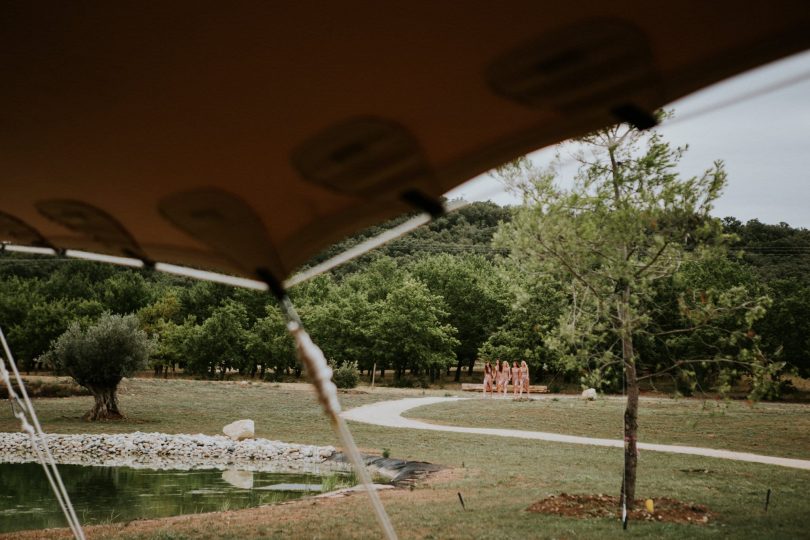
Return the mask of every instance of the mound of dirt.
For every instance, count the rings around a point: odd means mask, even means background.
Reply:
[[[527,508],[528,512],[539,513],[581,518],[612,518],[621,519],[621,509],[619,497],[600,494],[593,495],[573,494],[554,495],[536,502]],[[706,524],[717,517],[703,505],[687,503],[671,498],[654,498],[654,512],[649,512],[645,507],[645,500],[637,498],[635,508],[630,512],[629,519],[633,521],[656,521],[689,524]]]

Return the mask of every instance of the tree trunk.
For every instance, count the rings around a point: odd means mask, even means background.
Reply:
[[[117,387],[94,387],[88,387],[95,400],[94,407],[84,415],[83,419],[89,421],[122,419],[123,417],[118,408],[116,392]]]
[[[623,483],[625,490],[627,510],[631,510],[634,506],[637,463],[638,456],[637,449],[638,411],[639,392],[634,361],[632,361],[626,366],[627,390],[627,399],[624,417],[625,437],[625,467]]]
[[[459,359],[456,368],[454,379],[455,383],[460,381],[461,372],[462,372],[463,363],[462,359]],[[449,374],[449,370],[450,368],[448,366],[448,376]]]
[[[622,355],[625,368],[625,380],[627,396],[624,417],[624,445],[625,457],[624,472],[622,484],[622,495],[628,511],[634,509],[637,466],[637,441],[639,390],[638,386],[632,338],[632,324],[630,320],[630,308],[629,301],[630,293],[628,287],[623,293],[619,308],[619,317],[621,324]]]
[[[471,376],[473,375],[474,368],[475,362],[475,358],[473,358],[469,361],[468,368],[468,375]]]

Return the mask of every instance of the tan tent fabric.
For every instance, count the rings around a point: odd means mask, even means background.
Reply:
[[[131,2],[118,0],[89,2],[10,1],[0,7],[0,241],[80,249],[217,270],[254,278],[268,272],[280,281],[325,246],[372,223],[418,208],[435,211],[435,199],[454,186],[520,154],[625,118],[644,124],[656,107],[733,74],[810,46],[810,12],[805,1],[709,2],[591,1],[543,2],[537,0],[366,2]]]

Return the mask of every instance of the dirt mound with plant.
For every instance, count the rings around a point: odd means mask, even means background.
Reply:
[[[579,518],[613,518],[620,519],[621,515],[620,497],[601,494],[592,495],[563,493],[545,498],[534,503],[527,508],[528,512],[540,513]],[[715,519],[716,515],[702,505],[685,502],[670,498],[656,498],[652,500],[652,512],[648,510],[648,505],[644,499],[637,499],[634,510],[629,513],[629,521],[656,521],[689,524],[706,524]]]

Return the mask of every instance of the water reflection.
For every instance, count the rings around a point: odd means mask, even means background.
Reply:
[[[312,474],[293,474],[228,470],[157,471],[122,467],[92,467],[60,464],[59,468],[80,520],[88,524],[237,509],[275,503],[342,486],[335,484],[335,474],[323,478]],[[42,469],[38,464],[0,464],[0,532],[67,526]],[[350,477],[342,477],[337,483],[349,485]]]
[[[233,486],[242,489],[252,489],[254,480],[252,471],[227,470],[222,473],[222,479]]]

